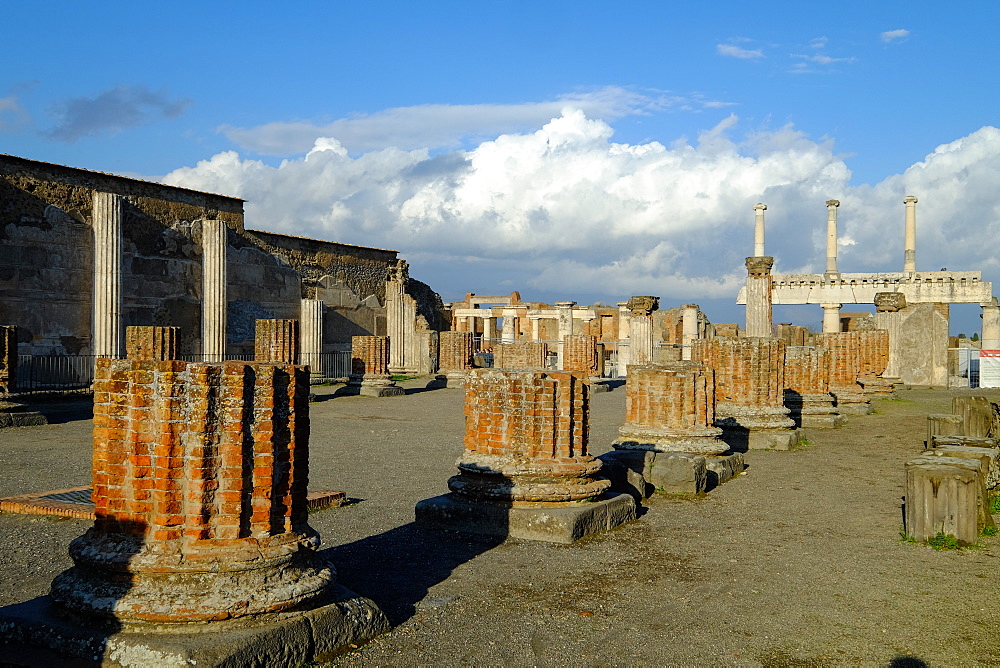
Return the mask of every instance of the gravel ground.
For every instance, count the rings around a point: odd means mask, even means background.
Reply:
[[[333,396],[334,388],[319,388],[320,400],[312,405],[311,489],[343,489],[356,503],[312,514],[311,523],[324,537],[324,551],[338,565],[340,583],[376,601],[391,619],[395,629],[361,648],[343,654],[328,665],[405,665],[606,666],[654,665],[745,666],[897,665],[1000,666],[1000,608],[997,604],[1000,537],[984,538],[982,548],[941,552],[899,540],[904,461],[921,451],[927,413],[949,412],[951,391],[903,390],[897,400],[876,400],[877,414],[854,418],[841,430],[807,430],[810,444],[791,452],[749,452],[747,473],[700,498],[653,498],[638,521],[569,546],[416,529],[412,522],[415,502],[444,492],[462,446],[462,392],[454,390],[423,391],[422,381],[409,381],[407,397],[381,399]],[[0,496],[87,484],[89,477],[89,426],[87,406],[79,401],[45,407],[55,425],[0,430]],[[0,606],[46,594],[51,578],[70,565],[65,546],[90,524],[80,520],[2,514],[0,518]],[[624,389],[592,397],[591,450],[594,455],[606,451],[624,417]]]

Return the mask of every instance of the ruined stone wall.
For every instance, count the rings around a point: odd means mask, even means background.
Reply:
[[[755,406],[780,406],[783,401],[783,391],[785,387],[785,343],[779,339],[756,337],[739,338],[720,338],[696,341],[693,348],[692,359],[703,363],[714,370],[716,375],[716,397],[718,401],[736,405]]]
[[[562,369],[568,371],[576,371],[593,375],[597,374],[600,367],[596,340],[594,336],[576,334],[564,336],[563,342]]]
[[[446,331],[440,333],[439,346],[439,366],[441,370],[463,370],[471,367],[474,350],[474,341],[472,332]]]
[[[786,349],[784,373],[785,377],[785,388],[800,395],[829,393],[830,387],[831,353],[825,348],[798,346],[793,346]]]
[[[833,356],[830,381],[832,387],[843,387],[855,385],[859,378],[879,376],[885,369],[888,362],[888,333],[884,330],[863,330],[850,332],[815,334],[814,339],[817,345],[829,349]]]
[[[493,348],[494,358],[494,368],[501,369],[545,369],[547,353],[547,344],[542,342],[522,341],[513,343],[494,344]]]

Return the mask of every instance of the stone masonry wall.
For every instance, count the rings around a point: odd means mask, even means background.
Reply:
[[[13,392],[16,384],[16,374],[18,349],[17,342],[17,326],[3,325],[0,329],[0,390],[7,392]]]

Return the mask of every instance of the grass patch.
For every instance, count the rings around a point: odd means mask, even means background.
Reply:
[[[935,536],[927,540],[927,545],[937,551],[950,550],[959,550],[963,547],[958,542],[955,536],[951,534],[945,534],[939,531]]]
[[[989,510],[991,514],[996,514],[1000,513],[1000,494],[995,494],[990,497],[989,506]]]
[[[397,382],[413,380],[418,378],[418,376],[398,375],[392,375],[390,379],[394,382]]]
[[[982,534],[984,536],[994,536],[1000,533],[1000,528],[993,526],[988,526],[983,529]]]

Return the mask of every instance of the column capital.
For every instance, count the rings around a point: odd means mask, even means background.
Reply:
[[[571,308],[578,303],[574,301],[558,301],[553,304],[558,308]]]
[[[771,256],[746,257],[745,264],[750,276],[759,276],[771,274],[770,273],[774,263],[774,258]]]
[[[914,196],[911,195],[909,196],[904,197],[903,202],[906,204],[914,204],[918,202],[918,198]]]
[[[626,307],[631,311],[632,315],[637,316],[641,315],[648,316],[654,311],[658,310],[659,306],[659,297],[651,296],[634,296],[626,303]]]
[[[758,211],[763,211],[768,209],[767,205],[762,203],[756,203],[758,204],[754,205],[753,210]]]
[[[907,306],[905,294],[896,292],[880,292],[875,294],[874,303],[878,312],[895,312],[901,310]]]
[[[839,207],[840,205],[840,201],[835,199],[830,199],[832,200],[827,200],[825,203],[827,207]]]

